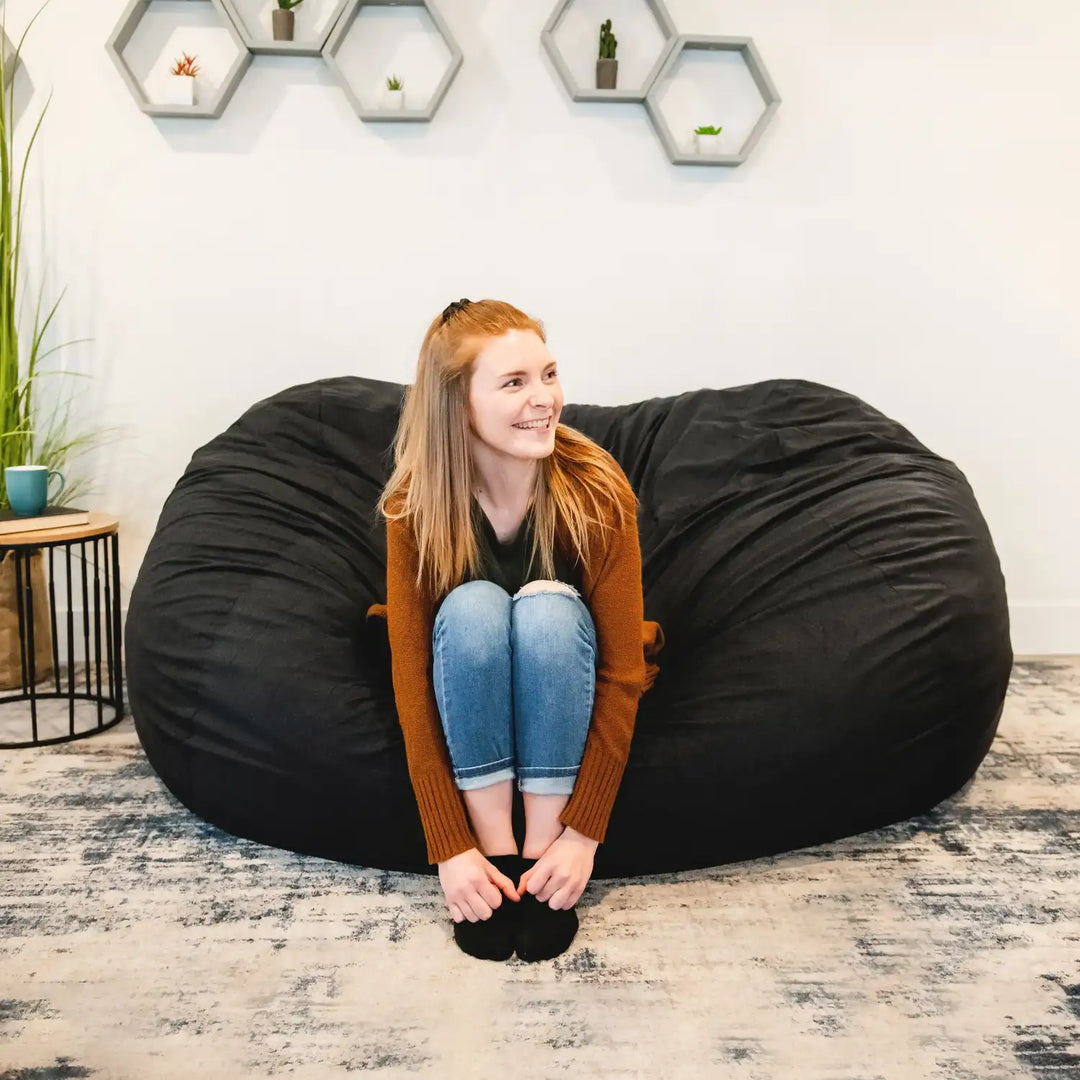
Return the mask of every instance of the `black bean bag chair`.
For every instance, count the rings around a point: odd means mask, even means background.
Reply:
[[[700,868],[795,849],[911,818],[956,792],[973,776],[996,732],[1012,664],[1005,588],[995,548],[966,477],[899,425],[849,393],[802,380],[780,379],[727,389],[702,389],[621,406],[566,405],[562,419],[612,452],[639,495],[645,618],[659,621],[665,637],[657,680],[641,699],[630,759],[595,869],[596,878]],[[372,508],[387,477],[404,385],[346,376],[293,387],[255,405],[196,453],[166,503],[131,594],[125,633],[130,697],[137,732],[152,766],[175,796],[196,814],[231,833],[298,852],[381,868],[430,873],[395,709],[384,619],[367,616],[369,606],[385,601],[385,527]]]

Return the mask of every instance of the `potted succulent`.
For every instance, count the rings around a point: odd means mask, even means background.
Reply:
[[[304,0],[277,0],[277,7],[272,13],[272,31],[274,40],[289,41],[294,40],[295,16],[295,9]]]
[[[195,56],[189,56],[185,51],[170,69],[170,75],[165,88],[165,103],[173,105],[194,105],[196,101],[196,77],[200,69]]]
[[[386,85],[383,90],[383,107],[390,109],[400,109],[404,107],[404,90],[403,81],[392,75],[386,79]]]
[[[720,126],[704,125],[695,128],[695,143],[697,152],[705,154],[715,154],[719,152],[719,139],[722,128]]]
[[[600,30],[599,53],[596,69],[596,89],[616,89],[618,61],[614,58],[618,41],[611,31],[612,21],[610,18],[602,22]]]

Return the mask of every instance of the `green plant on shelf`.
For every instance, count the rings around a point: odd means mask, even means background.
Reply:
[[[174,75],[195,77],[200,69],[198,65],[196,56],[189,56],[185,51],[181,56],[174,64],[170,71]]]
[[[396,75],[389,76],[386,81],[387,90],[398,91],[403,89],[403,81],[397,78]]]
[[[694,128],[695,134],[704,135],[719,135],[723,129],[719,126],[705,125]]]
[[[278,8],[285,11],[291,11],[300,5],[304,0],[277,0]]]
[[[617,45],[618,41],[611,31],[612,23],[610,17],[601,24],[600,32],[599,59],[615,59]]]

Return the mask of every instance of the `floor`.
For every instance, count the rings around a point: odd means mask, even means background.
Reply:
[[[579,906],[581,929],[568,954],[540,965],[475,961],[456,949],[436,879],[349,867],[236,840],[194,817],[173,799],[144,761],[130,720],[85,740],[54,747],[0,751],[0,1080],[289,1077],[320,1079],[364,1071],[387,1077],[559,1076],[789,1078],[804,1080],[1080,1078],[1080,658],[1018,658],[998,736],[972,783],[925,816],[820,847],[703,871],[589,884]],[[0,740],[12,735],[15,714],[4,706]]]

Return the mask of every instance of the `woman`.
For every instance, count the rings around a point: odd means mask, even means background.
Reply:
[[[430,325],[421,346],[415,380],[407,389],[394,446],[395,468],[376,506],[387,519],[387,622],[395,700],[430,863],[436,863],[459,947],[480,958],[539,960],[557,956],[569,946],[579,925],[574,907],[590,876],[626,764],[639,700],[659,670],[650,660],[664,643],[658,624],[644,622],[635,494],[610,453],[573,429],[558,425],[564,397],[542,324],[503,301],[454,301]],[[515,776],[524,802],[526,830],[520,853],[511,825],[512,786]]]

